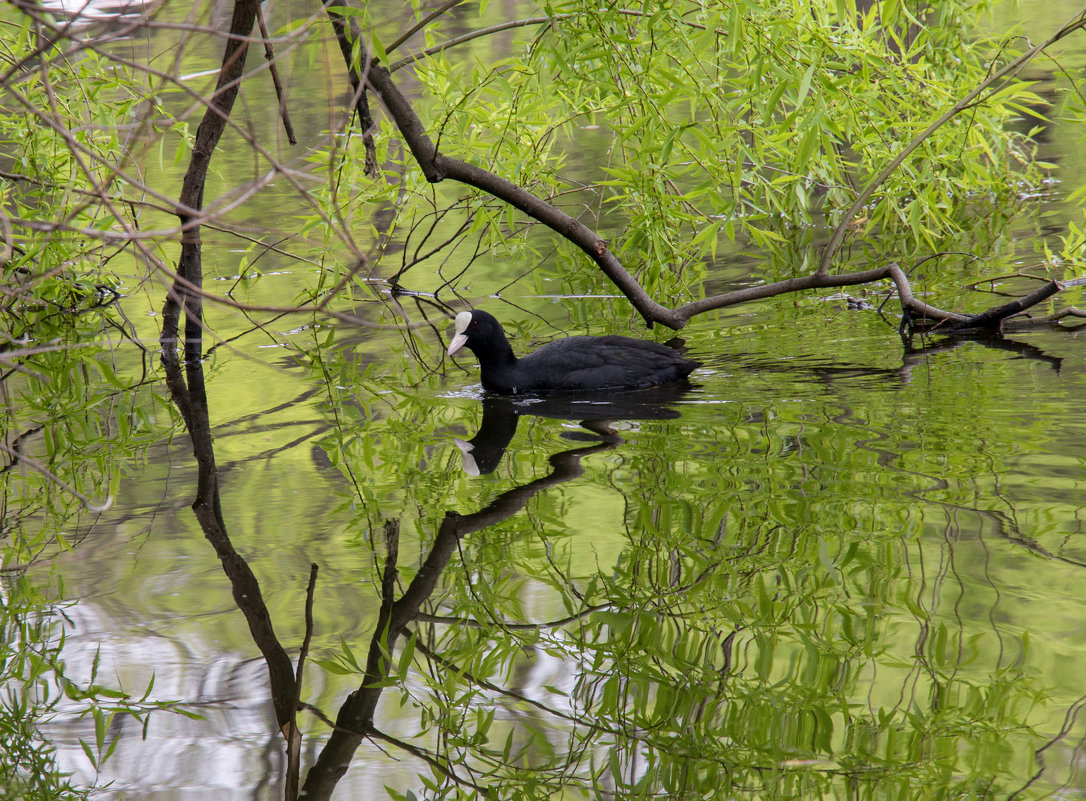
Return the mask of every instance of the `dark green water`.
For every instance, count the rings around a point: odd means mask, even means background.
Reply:
[[[1077,786],[1080,688],[1083,534],[1084,375],[1080,335],[1056,332],[906,355],[895,331],[871,312],[848,312],[822,302],[803,308],[768,307],[697,322],[686,333],[687,347],[706,362],[689,391],[668,403],[674,418],[617,421],[621,441],[579,441],[577,422],[525,414],[492,474],[468,476],[453,438],[470,439],[483,422],[475,375],[451,370],[408,387],[395,384],[396,353],[363,376],[353,358],[329,361],[322,370],[254,362],[247,352],[218,357],[209,371],[208,389],[228,530],[258,578],[281,640],[293,654],[303,635],[304,582],[311,561],[320,565],[310,659],[335,660],[345,641],[361,663],[377,618],[388,520],[397,524],[401,592],[434,546],[447,511],[470,516],[543,479],[522,507],[461,538],[414,625],[416,664],[383,693],[376,718],[380,729],[482,770],[486,760],[508,764],[507,793],[608,786],[623,797],[649,786],[691,796],[716,789],[734,795],[916,797],[985,786],[1002,796],[1030,785],[1024,798]],[[142,691],[153,671],[156,697],[185,700],[207,717],[198,722],[156,712],[142,740],[139,726],[119,727],[120,744],[102,774],[115,783],[105,796],[145,795],[149,780],[168,798],[213,791],[206,765],[220,765],[224,796],[250,793],[281,769],[267,710],[266,675],[217,561],[187,506],[195,491],[189,444],[179,433],[125,472],[115,508],[81,531],[79,546],[34,573],[63,577],[68,598],[65,653],[70,669],[86,666],[100,649],[101,673],[130,691]],[[418,788],[420,765],[405,755],[362,744],[337,798],[390,787]],[[330,673],[310,663],[304,698],[331,718],[360,677]],[[75,739],[90,723],[55,722],[63,763],[85,772]],[[313,759],[328,729],[303,715]],[[549,460],[582,448],[578,474]],[[473,743],[468,733],[482,729],[489,744]]]

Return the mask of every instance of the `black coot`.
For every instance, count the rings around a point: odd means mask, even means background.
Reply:
[[[455,334],[448,350],[450,356],[466,345],[476,356],[480,364],[482,384],[487,391],[509,395],[642,388],[683,379],[701,363],[683,357],[675,350],[663,344],[620,336],[575,336],[556,340],[519,359],[515,356],[499,322],[486,311],[472,310],[459,313],[455,319]]]

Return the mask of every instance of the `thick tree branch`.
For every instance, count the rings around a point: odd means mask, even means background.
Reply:
[[[349,59],[353,49],[360,53],[360,61],[369,66],[364,75],[366,82],[375,91],[396,125],[428,181],[436,183],[449,178],[485,191],[506,202],[546,225],[577,246],[590,257],[629,300],[648,323],[660,322],[673,328],[680,328],[686,322],[670,309],[655,302],[610,251],[605,241],[576,219],[512,182],[493,173],[463,161],[440,154],[408,100],[395,85],[388,70],[373,59],[359,37],[352,18],[349,26],[335,21],[341,16],[332,12],[333,25],[350,70],[356,67]],[[330,0],[329,9],[347,6],[342,0]]]
[[[969,320],[969,316],[944,311],[918,300],[914,297],[907,277],[897,264],[890,264],[881,268],[840,275],[822,275],[818,273],[713,296],[681,306],[674,311],[685,321],[700,313],[737,304],[803,290],[865,284],[888,278],[893,280],[903,307],[920,317],[945,322],[963,322]]]
[[[348,69],[349,78],[353,92],[353,104],[358,115],[366,156],[364,166],[364,174],[375,179],[379,173],[376,156],[376,148],[373,136],[375,126],[369,106],[365,77],[371,68],[368,50],[363,50],[360,65],[354,62],[352,56],[352,42],[359,41],[359,34],[354,17],[330,13],[333,29]],[[329,0],[326,8],[345,7],[335,0]]]
[[[176,211],[182,225],[182,248],[178,271],[165,304],[161,335],[162,355],[169,389],[185,419],[199,467],[197,495],[192,508],[209,542],[213,545],[233,588],[235,600],[245,615],[252,635],[268,665],[277,722],[285,732],[295,711],[295,674],[291,661],[277,640],[255,576],[229,540],[222,511],[201,358],[202,338],[202,268],[199,236],[204,185],[213,152],[227,124],[243,75],[250,34],[256,22],[258,0],[236,0],[216,90],[200,123]],[[177,328],[182,303],[185,309],[185,370],[181,372],[176,349]]]
[[[995,74],[942,116],[910,144],[865,188],[840,224],[823,253],[821,264],[814,274],[709,297],[671,309],[654,301],[611,251],[606,242],[584,224],[513,182],[482,168],[440,153],[407,99],[392,81],[390,70],[371,57],[350,15],[330,14],[349,70],[357,72],[352,53],[365,65],[364,84],[374,90],[390,115],[427,180],[434,184],[449,178],[486,192],[544,224],[585,252],[651,326],[656,322],[678,330],[697,314],[757,299],[803,290],[868,283],[889,278],[894,282],[906,321],[911,326],[916,319],[957,328],[998,327],[1004,318],[1020,312],[1063,288],[1055,283],[1047,286],[1044,294],[1036,293],[1006,306],[973,316],[942,310],[918,300],[912,292],[908,278],[897,264],[841,275],[829,275],[828,268],[846,228],[866,200],[928,135],[975,101],[987,88],[1017,71],[1044,48],[1086,25],[1085,9],[1047,40]],[[347,0],[330,0],[327,8],[347,7]]]
[[[953,332],[976,328],[999,328],[1004,320],[1025,310],[1060,292],[1064,287],[1060,282],[1050,281],[1039,289],[1030,294],[1003,305],[989,309],[966,320],[957,323],[951,326],[949,331]]]
[[[199,211],[203,205],[203,191],[211,158],[225,128],[240,87],[248,46],[248,39],[256,22],[259,0],[236,0],[216,89],[198,128],[189,167],[184,178],[176,212],[184,230],[178,274],[193,286],[202,287],[202,268],[199,225],[193,225],[193,210]],[[162,345],[164,358],[169,358],[175,348],[180,303],[184,302],[186,313],[185,336],[186,358],[199,360],[202,335],[202,303],[200,295],[188,291],[177,283],[168,295],[163,312]]]

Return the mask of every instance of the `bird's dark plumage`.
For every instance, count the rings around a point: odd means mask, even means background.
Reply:
[[[455,321],[455,334],[447,353],[452,355],[465,346],[474,352],[480,364],[482,384],[487,391],[508,395],[641,388],[679,380],[689,375],[700,363],[683,357],[675,350],[663,344],[621,336],[575,336],[556,340],[519,359],[515,356],[499,322],[486,311],[473,310],[459,313]]]

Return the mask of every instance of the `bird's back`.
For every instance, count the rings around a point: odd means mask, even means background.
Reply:
[[[604,336],[575,336],[557,340],[542,347],[517,361],[512,380],[518,392],[581,391],[617,388],[640,388],[678,380],[688,375],[700,363],[685,358],[672,348],[655,342],[614,335]]]

